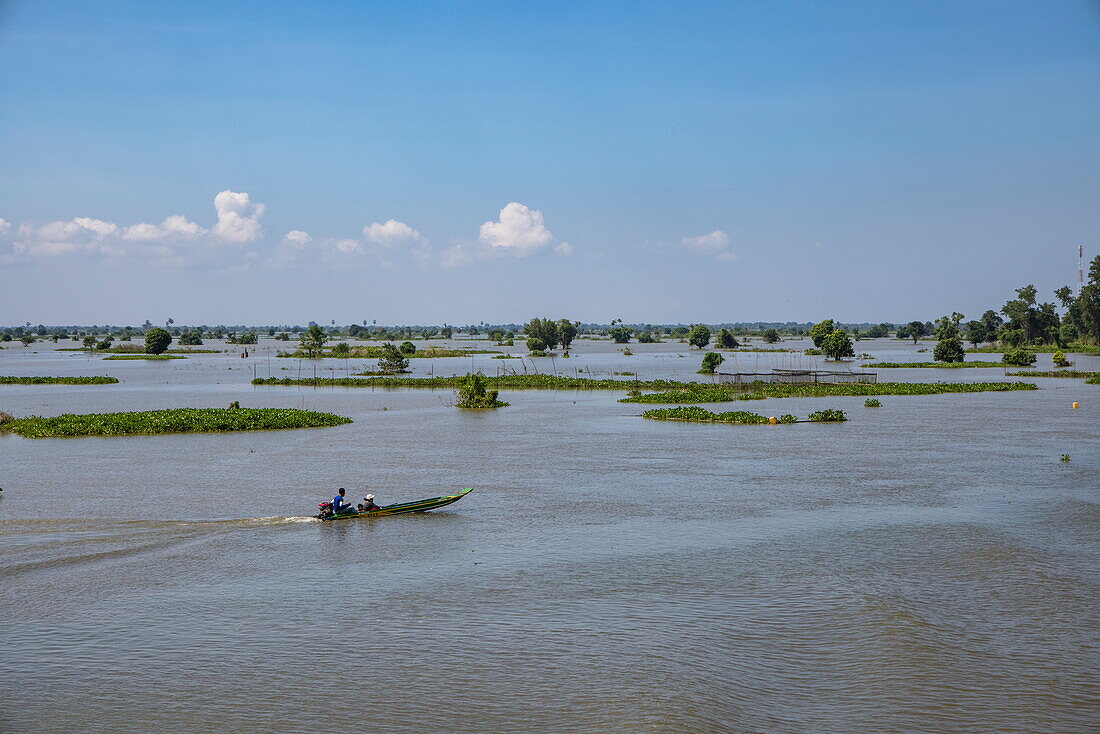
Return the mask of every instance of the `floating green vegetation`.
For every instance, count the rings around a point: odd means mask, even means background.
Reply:
[[[674,408],[654,409],[643,412],[641,416],[648,419],[657,420],[710,423],[749,424],[766,424],[771,422],[771,418],[746,411],[733,411],[716,413],[697,406],[682,406]],[[844,411],[830,409],[809,414],[808,422],[839,422],[847,420]],[[799,422],[794,415],[785,414],[774,419],[777,424],[789,424]]]
[[[900,395],[921,395],[999,391],[1032,390],[1038,389],[1035,384],[1016,382],[955,383],[913,383],[835,384],[791,385],[755,382],[742,385],[740,389],[722,386],[697,386],[624,398],[619,402],[636,403],[680,404],[723,402],[768,398],[850,396]]]
[[[706,387],[700,383],[665,380],[622,380],[585,378],[543,374],[485,376],[487,387],[499,389],[611,390],[647,389],[652,390],[684,389],[692,387]],[[446,377],[441,376],[420,378],[411,377],[313,378],[296,379],[268,377],[251,380],[254,385],[302,386],[311,387],[372,387],[444,389],[458,389],[466,376],[455,376]]]
[[[1056,345],[1030,345],[1026,346],[1026,350],[1035,353],[1052,354],[1059,351],[1066,353],[1100,353],[1100,346],[1080,344],[1072,344],[1061,348]],[[999,353],[1009,351],[1014,347],[1002,346],[987,346],[966,349],[967,353]]]
[[[1006,372],[1006,376],[1020,376],[1050,378],[1059,378],[1090,379],[1100,376],[1100,372],[1094,371],[1063,370],[1049,371],[1044,371],[1026,370],[1028,371]]]
[[[522,358],[518,355],[504,354],[499,354],[491,358],[496,359],[518,359]]]
[[[874,398],[869,398],[865,401],[864,406],[870,408],[874,408],[881,407],[881,403],[878,399]]]
[[[1002,362],[984,361],[962,362],[915,362],[903,363],[895,362],[884,362],[865,364],[862,367],[879,368],[945,368],[949,369],[966,368],[997,368],[1005,366]]]
[[[803,351],[805,355],[814,356],[819,356],[825,354],[822,350],[815,348],[809,348]]]
[[[808,418],[810,422],[844,422],[848,420],[845,411],[837,409],[827,409],[810,413]]]
[[[17,384],[28,385],[51,384],[78,385],[91,385],[114,384],[120,382],[117,378],[105,376],[71,377],[32,377],[0,376],[0,384]]]
[[[313,358],[379,358],[385,356],[384,346],[349,346],[344,343],[340,343],[347,347],[336,352],[335,349],[321,350],[315,354]],[[405,358],[429,358],[462,357],[480,354],[500,354],[499,350],[471,349],[450,349],[431,346],[412,352],[401,352]],[[279,352],[276,356],[282,358],[309,358],[308,354],[300,349],[292,352]]]
[[[332,414],[292,409],[262,408],[186,408],[152,411],[77,415],[67,414],[51,418],[32,417],[15,420],[3,426],[4,430],[29,438],[88,436],[115,436],[178,433],[247,431],[332,426],[350,423],[351,419]]]
[[[655,420],[695,422],[744,424],[762,424],[769,423],[768,417],[745,411],[732,411],[720,413],[712,412],[697,406],[688,406],[675,408],[653,409],[641,413],[643,418]],[[783,416],[790,419],[782,422],[795,422],[794,416]]]
[[[90,350],[83,348],[64,348],[53,350],[60,352],[90,352],[96,354],[144,354],[145,350],[143,346],[133,345],[123,345],[114,347],[107,349],[98,349]],[[210,349],[168,349],[163,353],[168,354],[189,354],[212,353],[222,353],[226,350]]]
[[[1100,375],[1096,376],[1086,380],[1086,384],[1095,385],[1100,385]]]
[[[1071,457],[1067,454],[1061,454],[1060,457],[1060,461],[1063,462],[1069,462]]]
[[[186,359],[186,357],[181,355],[171,354],[119,354],[110,356],[104,357],[104,361],[113,360],[153,360],[158,361],[178,359]]]

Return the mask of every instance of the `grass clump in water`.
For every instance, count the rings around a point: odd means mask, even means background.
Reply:
[[[875,398],[869,398],[865,401],[864,406],[870,408],[874,408],[881,407],[881,404],[879,400]]]
[[[15,384],[28,385],[51,384],[80,385],[91,385],[114,384],[120,382],[117,378],[105,376],[71,377],[34,377],[0,376],[0,384]]]
[[[332,414],[292,409],[264,408],[185,408],[153,411],[77,415],[67,414],[51,418],[33,417],[17,419],[5,425],[2,429],[29,438],[92,436],[115,436],[287,429],[313,427],[334,426],[352,422],[349,418]]]

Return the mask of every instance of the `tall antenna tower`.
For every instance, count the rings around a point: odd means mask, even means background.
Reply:
[[[1078,250],[1079,259],[1078,280],[1078,295],[1080,295],[1082,290],[1084,281],[1083,276],[1084,269],[1083,268],[1083,245],[1079,243]]]

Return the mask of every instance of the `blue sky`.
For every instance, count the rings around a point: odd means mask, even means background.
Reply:
[[[1075,277],[1077,244],[1100,253],[1100,5],[1094,2],[643,3],[87,2],[0,1],[0,323],[130,323],[174,317],[178,323],[351,321],[425,323],[523,320],[537,313],[591,321],[910,320],[957,310],[971,316],[1003,303],[1016,287],[1033,281],[1045,294]]]

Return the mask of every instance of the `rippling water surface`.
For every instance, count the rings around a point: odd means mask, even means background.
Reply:
[[[503,395],[513,406],[485,414],[455,410],[449,391],[251,388],[248,378],[298,370],[261,349],[247,360],[221,353],[162,363],[104,362],[78,354],[16,349],[0,352],[0,374],[113,374],[123,383],[98,387],[0,386],[0,409],[17,415],[227,405],[301,407],[342,413],[356,422],[335,428],[233,434],[39,440],[0,435],[0,732],[278,731],[895,732],[926,731],[1087,732],[1100,725],[1100,389],[1077,380],[1038,380],[1040,392],[881,398],[883,409],[864,409],[862,397],[753,402],[750,409],[770,415],[839,406],[852,420],[842,425],[732,426],[649,422],[612,393],[517,391]],[[635,357],[623,357],[608,343],[581,342],[557,370],[634,371],[647,377],[692,378],[700,357],[677,344],[634,345]],[[474,487],[464,500],[437,513],[322,525],[307,517],[338,485],[388,504]],[[1003,380],[1002,370],[882,370],[880,380]],[[419,373],[523,367],[487,357],[413,362]],[[808,364],[803,356],[740,354],[741,370]],[[877,340],[856,345],[884,359],[918,359],[911,345]],[[1100,357],[1077,357],[1078,369],[1100,369]]]

